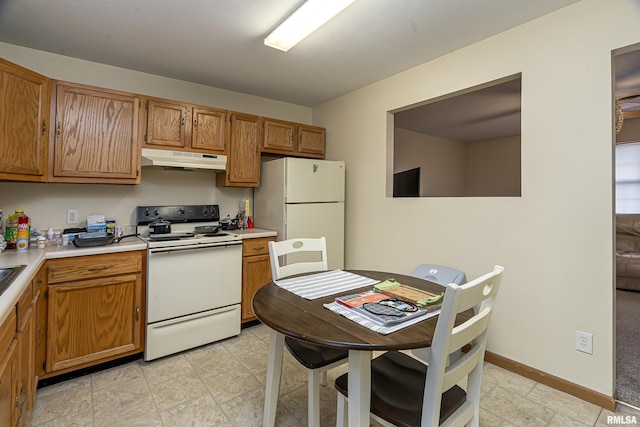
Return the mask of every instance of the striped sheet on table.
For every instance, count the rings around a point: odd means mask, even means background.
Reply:
[[[333,270],[305,276],[276,280],[275,284],[305,299],[311,300],[338,293],[367,286],[372,286],[380,281],[341,270]]]
[[[424,315],[416,317],[414,319],[394,325],[386,326],[379,324],[367,317],[360,314],[353,310],[335,302],[324,304],[324,307],[353,321],[367,328],[384,335],[394,332],[406,327],[435,316],[440,313],[441,309],[429,311]]]

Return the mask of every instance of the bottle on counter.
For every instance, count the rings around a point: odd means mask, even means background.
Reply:
[[[15,213],[9,214],[9,215],[6,221],[5,238],[7,245],[6,249],[16,249],[17,239],[19,212],[17,209]]]
[[[29,218],[24,212],[24,210],[15,210],[18,215],[18,224],[16,246],[18,252],[26,251],[29,247],[30,231],[30,225]]]

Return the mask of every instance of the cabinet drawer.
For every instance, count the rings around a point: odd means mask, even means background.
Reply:
[[[76,280],[83,280],[130,273],[137,273],[142,271],[143,263],[142,252],[123,252],[109,254],[67,258],[68,259],[49,261],[48,265],[47,278],[49,284],[57,283]]]
[[[268,241],[273,241],[276,239],[273,237],[264,237],[266,238],[261,238],[245,239],[243,242],[243,256],[247,256],[262,255],[269,254]]]

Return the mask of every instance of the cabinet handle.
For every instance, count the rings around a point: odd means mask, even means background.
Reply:
[[[40,286],[42,284],[42,280],[38,279],[39,280],[36,280],[35,284],[36,286]]]
[[[24,397],[20,403],[20,396],[16,396],[15,407],[17,408],[18,412],[18,416],[17,416],[15,421],[15,425],[18,426],[20,425],[20,421],[22,417],[23,413],[23,405],[26,400],[26,392],[25,392],[23,384],[20,384],[20,395]]]
[[[104,265],[106,266],[95,267],[89,268],[88,271],[97,271],[106,270],[112,267],[109,265]]]
[[[40,346],[43,342],[44,336],[44,332],[42,328],[40,327],[38,327],[38,334],[37,345]]]
[[[24,384],[21,383],[20,386],[20,394],[21,400],[19,404],[20,408],[22,408],[27,399],[27,397],[26,392],[24,388]]]
[[[56,138],[58,138],[59,140],[61,133],[61,122],[58,122],[56,128]]]
[[[43,119],[41,123],[41,136],[43,136],[45,135],[46,127],[46,123],[44,119]]]
[[[139,321],[140,319],[140,306],[138,303],[136,306],[136,310],[135,317],[136,321]]]
[[[181,121],[181,126],[184,127],[185,125],[185,118],[183,115]]]
[[[194,119],[194,130],[197,130],[197,125],[198,127],[197,120],[197,119]]]
[[[252,249],[255,251],[257,251],[265,249],[265,246],[260,246],[262,247],[253,247]]]

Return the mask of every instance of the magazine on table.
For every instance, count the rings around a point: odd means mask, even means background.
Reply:
[[[429,312],[440,309],[440,305],[427,308],[419,307],[413,303],[394,298],[384,294],[373,291],[369,291],[360,293],[337,297],[335,302],[350,309],[359,314],[364,316],[381,325],[386,326],[399,324],[416,318],[425,315]]]

